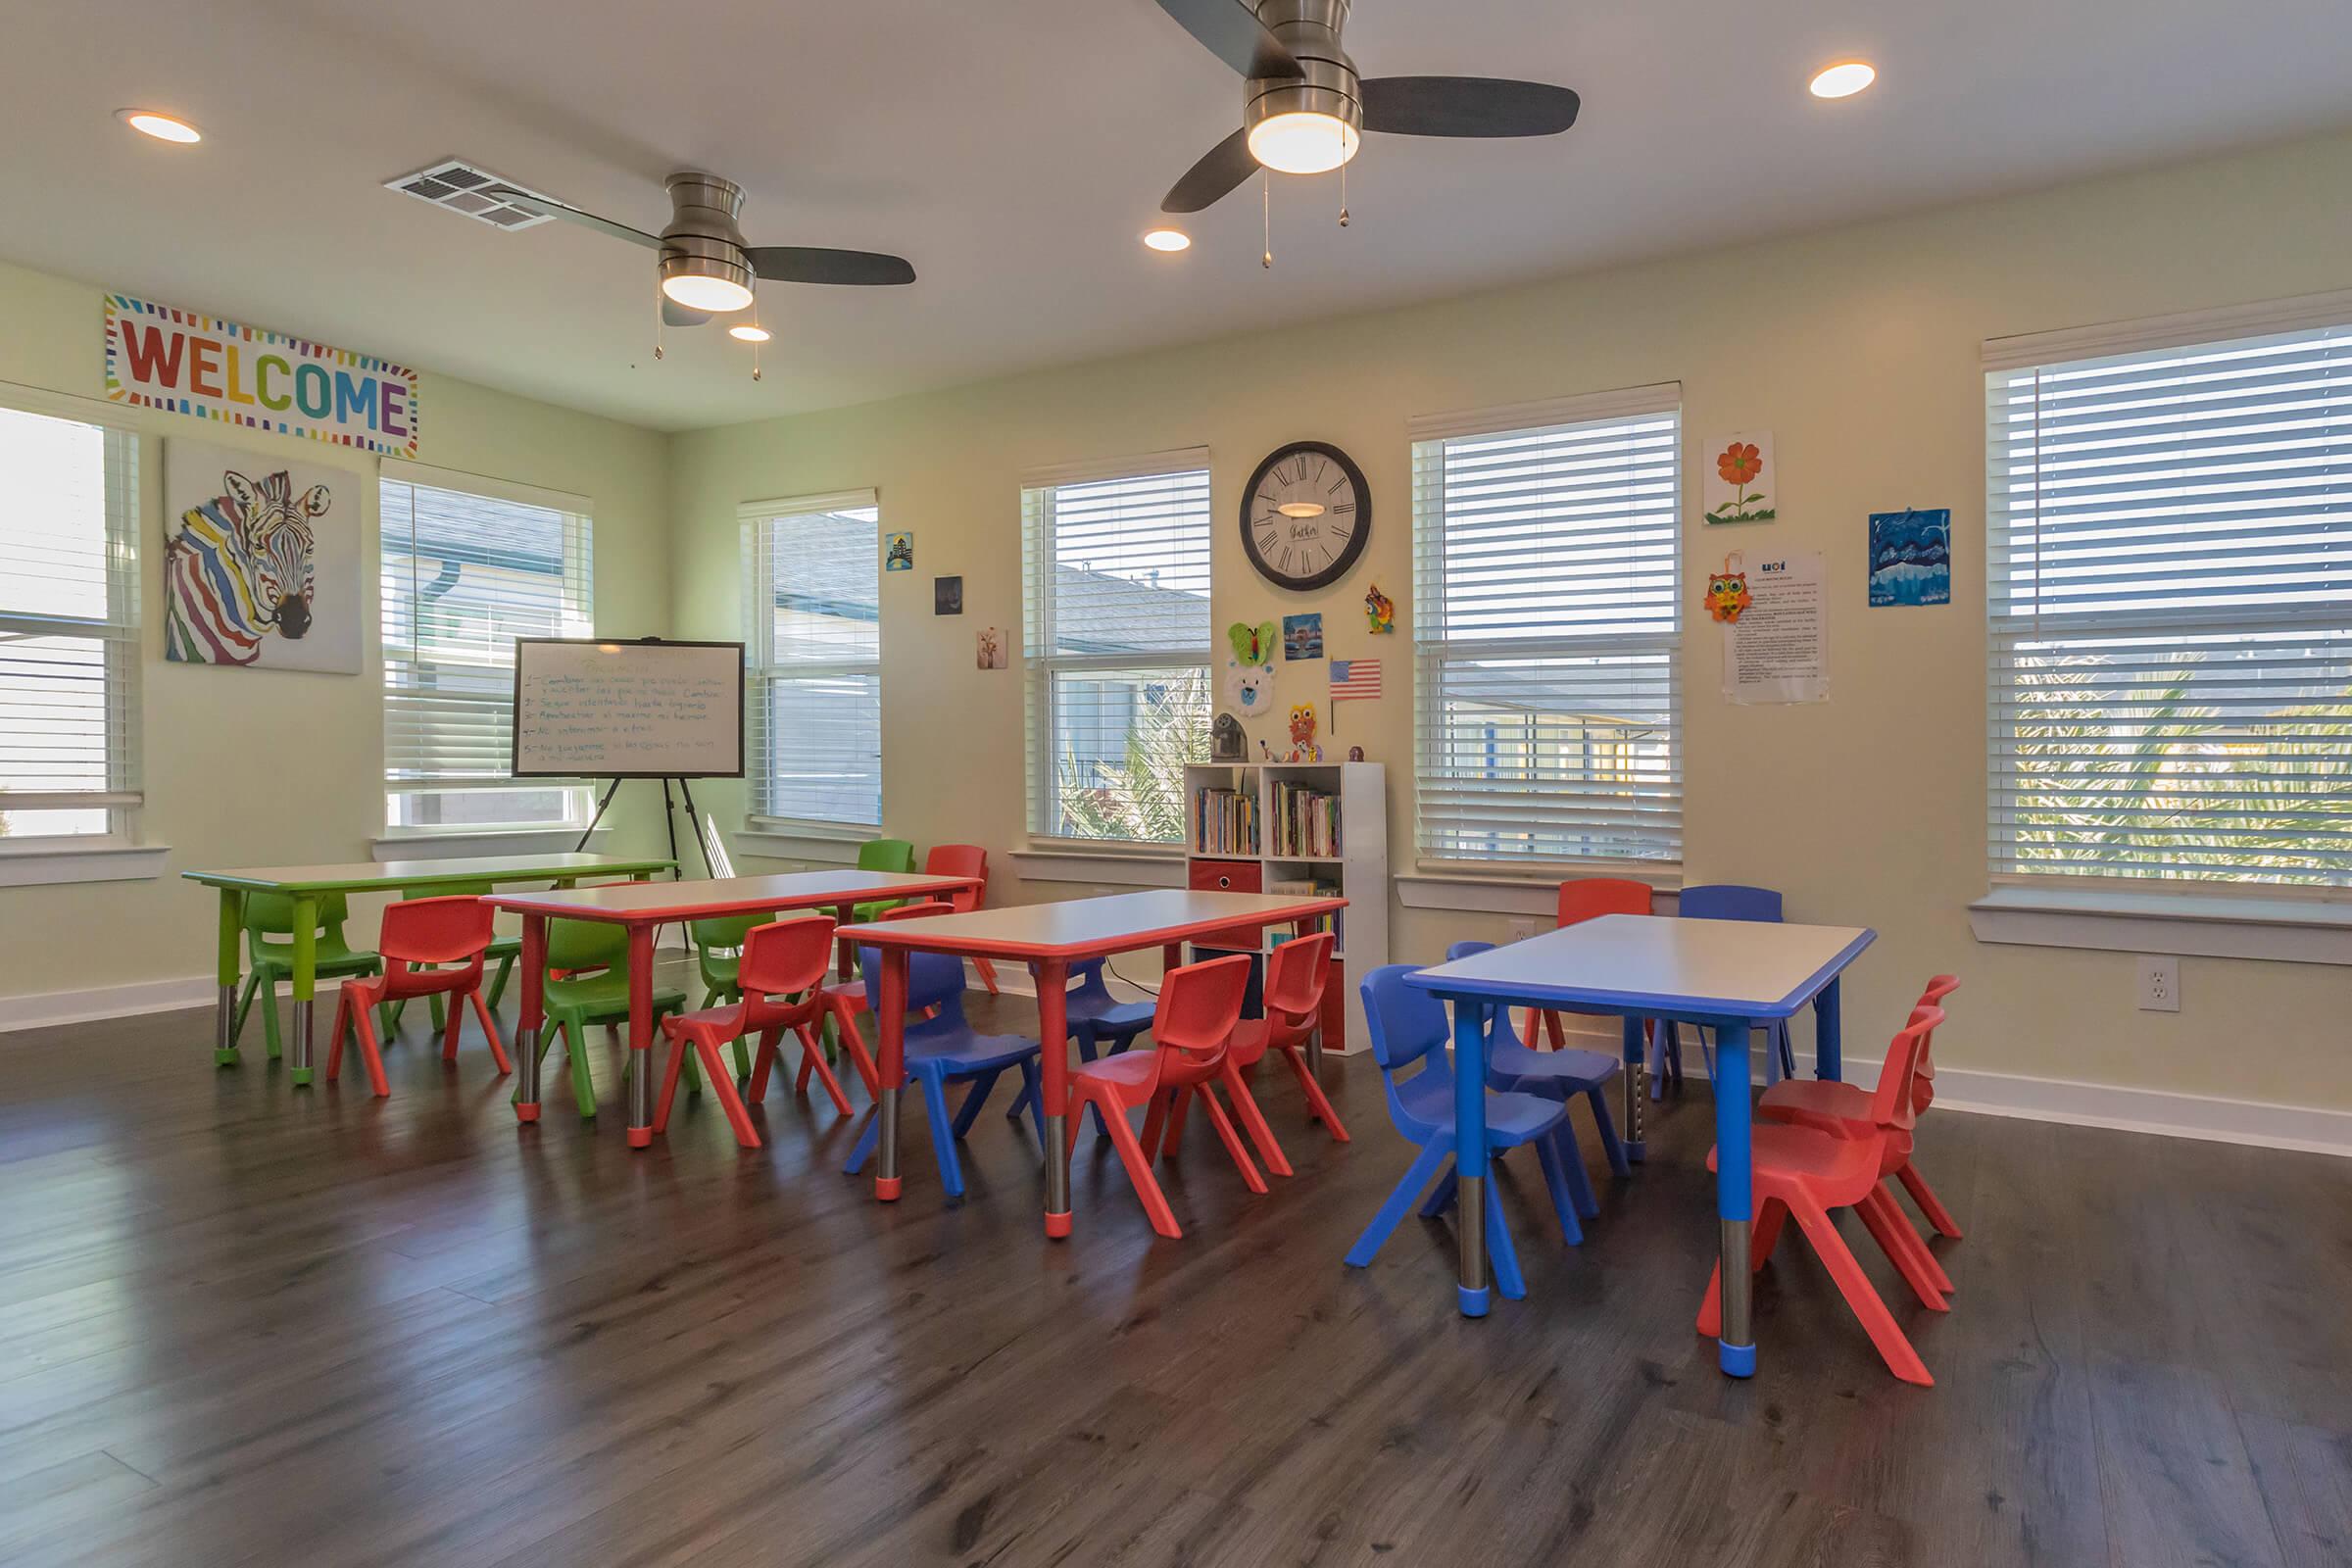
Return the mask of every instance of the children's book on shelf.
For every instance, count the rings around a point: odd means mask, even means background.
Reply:
[[[1341,853],[1341,801],[1337,795],[1280,780],[1272,784],[1269,810],[1272,816],[1273,856],[1277,858],[1335,858]]]
[[[1253,795],[1228,788],[1202,788],[1196,792],[1193,804],[1193,847],[1197,854],[1254,858],[1259,855],[1259,806]]]

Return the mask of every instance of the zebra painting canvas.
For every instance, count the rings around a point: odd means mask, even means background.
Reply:
[[[357,672],[356,506],[337,507],[337,491],[357,492],[359,479],[332,468],[270,463],[253,455],[174,441],[168,466],[165,652],[169,662]]]

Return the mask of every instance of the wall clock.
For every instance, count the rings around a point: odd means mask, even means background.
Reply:
[[[1295,442],[1277,449],[1258,466],[1245,492],[1239,516],[1243,546],[1252,567],[1274,584],[1298,592],[1322,587],[1343,577],[1362,553],[1371,530],[1371,502],[1363,473],[1353,461],[1338,447],[1319,442]]]

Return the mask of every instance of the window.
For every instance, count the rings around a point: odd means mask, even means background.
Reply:
[[[879,515],[874,492],[868,491],[748,504],[741,509],[745,558],[750,816],[766,819],[873,829],[882,821],[880,716]]]
[[[1207,760],[1210,702],[1210,487],[1205,449],[1038,472],[1023,480],[1025,648],[1031,830],[1044,837],[1177,844],[1185,832],[1184,764]]]
[[[1680,387],[1671,384],[1541,406],[1414,420],[1414,465],[1416,765],[1419,854],[1426,859],[1520,862],[1597,859],[1677,862],[1682,852],[1679,681]]]
[[[463,831],[587,825],[586,787],[510,778],[514,639],[593,636],[591,524],[585,502],[455,474],[431,485],[410,477],[416,469],[387,466],[379,505],[387,817],[391,830]]]
[[[68,417],[0,407],[0,473],[8,476],[8,500],[0,509],[0,839],[125,837],[140,797],[137,761],[138,702],[137,438],[133,434]]]
[[[2143,329],[2162,341],[2130,343],[2103,329],[2094,357],[2053,356],[2050,337],[1988,345],[1989,861],[1996,879],[2058,876],[2352,886],[2352,326],[2279,321],[2293,307],[2274,307],[2276,329],[2245,336],[2253,312]],[[2352,322],[2352,300],[2336,299],[2331,322]]]

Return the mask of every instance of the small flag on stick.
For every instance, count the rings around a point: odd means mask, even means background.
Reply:
[[[1383,695],[1381,662],[1374,659],[1329,660],[1329,698],[1332,705],[1332,730],[1337,733],[1337,705],[1345,701],[1380,699]]]

